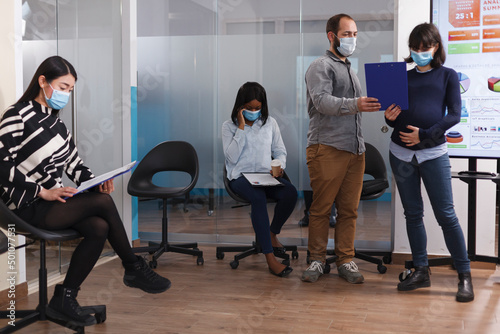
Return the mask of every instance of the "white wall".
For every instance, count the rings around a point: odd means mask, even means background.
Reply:
[[[496,188],[494,183],[490,181],[479,181],[477,191],[477,240],[481,240],[477,245],[477,254],[493,256],[495,252],[495,232]],[[395,45],[396,59],[400,61],[409,54],[407,43],[410,32],[417,25],[424,22],[430,22],[430,1],[397,0],[395,4]],[[424,188],[424,222],[427,230],[428,244],[427,249],[429,255],[449,255],[443,236],[442,231],[434,217],[430,203]],[[394,247],[394,253],[411,254],[408,241],[402,205],[394,183],[393,191]],[[457,179],[452,179],[455,209],[467,241],[467,221],[468,189],[467,184]],[[452,171],[462,171],[468,169],[467,159],[451,159]],[[483,160],[478,162],[478,170],[496,172],[496,161]]]
[[[22,59],[21,36],[21,0],[13,1],[0,1],[0,30],[2,33],[0,36],[0,62],[0,88],[0,115],[10,105],[16,101],[22,94]],[[16,268],[18,272],[16,284],[26,281],[25,271],[24,248],[16,252]],[[0,256],[0,291],[4,290],[8,288],[7,275],[8,270],[7,253]],[[20,237],[16,244],[17,245],[24,242],[24,238]]]

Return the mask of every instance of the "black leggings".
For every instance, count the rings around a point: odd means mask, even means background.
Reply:
[[[66,203],[54,202],[48,210],[45,216],[39,220],[38,227],[49,230],[58,230],[71,228],[76,230],[84,237],[73,253],[63,285],[69,288],[78,288],[86,278],[99,258],[107,238],[112,247],[123,262],[130,263],[138,260],[132,251],[122,222],[113,200],[108,194],[90,192],[80,194],[66,200]]]

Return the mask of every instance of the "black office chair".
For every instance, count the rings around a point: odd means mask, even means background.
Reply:
[[[240,260],[254,254],[262,253],[262,249],[256,237],[250,246],[218,246],[216,249],[216,258],[222,261],[225,252],[240,252],[234,256],[234,260],[230,262],[231,269],[236,269],[239,265],[239,260]],[[250,202],[240,196],[233,191],[229,185],[229,180],[227,177],[227,172],[225,166],[223,166],[223,175],[224,185],[226,190],[230,196],[232,198],[236,201],[244,204],[233,206],[233,208],[237,207],[250,205]],[[297,246],[283,245],[286,251],[292,251],[292,258],[297,260],[298,256]],[[275,253],[275,256],[283,259],[282,264],[289,265],[290,263],[289,254]],[[288,181],[290,181],[286,173],[282,176]],[[267,203],[272,203],[276,201],[269,198]]]
[[[378,150],[372,145],[365,142],[366,151],[365,154],[365,174],[370,175],[373,179],[364,180],[360,200],[372,200],[378,198],[384,194],[389,185],[387,178],[387,170],[383,158]],[[387,267],[382,264],[389,264],[392,260],[392,253],[385,251],[370,251],[358,252],[356,249],[354,257],[371,263],[377,264],[377,270],[382,274],[387,271]],[[327,255],[334,255],[334,256],[326,259],[326,264],[324,269],[324,273],[330,273],[330,264],[335,262],[336,258],[334,250],[327,250]],[[309,263],[309,250],[308,252],[307,263]],[[381,256],[384,258],[380,259],[373,256]]]
[[[0,329],[0,334],[12,333],[38,321],[42,321],[47,320],[76,331],[76,333],[84,333],[84,326],[75,326],[74,324],[57,319],[52,318],[45,313],[48,305],[47,292],[46,241],[66,241],[81,238],[80,234],[74,229],[51,231],[40,229],[33,226],[21,219],[8,209],[4,202],[0,200],[0,226],[10,232],[23,235],[30,239],[38,240],[40,244],[39,292],[39,301],[36,309],[30,310],[15,310],[15,327],[9,324]],[[106,305],[97,305],[95,306],[85,306],[81,308],[89,314],[94,314],[98,324],[106,320]],[[9,319],[10,311],[0,311],[0,317],[4,319]],[[28,246],[27,244],[16,247],[17,248]],[[9,247],[9,253],[12,247]]]
[[[149,263],[151,268],[157,268],[157,259],[165,252],[174,252],[197,256],[197,264],[200,265],[204,264],[203,252],[198,249],[197,243],[189,243],[172,245],[168,241],[168,228],[167,199],[178,197],[185,197],[194,187],[198,179],[199,171],[199,167],[197,154],[193,146],[187,142],[183,141],[165,141],[156,146],[142,159],[133,172],[128,184],[128,193],[133,196],[149,198],[157,198],[162,199],[163,205],[162,228],[162,240],[160,244],[149,241],[149,247],[139,247],[133,248],[134,253],[148,252],[152,255],[152,259]],[[153,176],[158,172],[174,171],[187,173],[192,178],[187,185],[179,187],[169,187],[159,186],[153,183]]]

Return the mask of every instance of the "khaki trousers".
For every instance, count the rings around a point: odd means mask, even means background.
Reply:
[[[365,154],[358,155],[345,151],[338,150],[328,145],[316,144],[308,147],[306,151],[307,155],[307,162],[313,196],[313,201],[310,209],[308,247],[311,261],[316,260],[325,262],[329,231],[329,217],[334,200],[337,211],[337,221],[335,229],[335,253],[338,257],[336,262],[337,266],[350,262],[355,255],[354,244],[357,214],[362,188],[365,163]]]

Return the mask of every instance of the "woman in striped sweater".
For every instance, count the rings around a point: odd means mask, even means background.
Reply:
[[[76,188],[62,185],[63,172],[77,185],[94,177],[78,155],[77,149],[67,128],[58,117],[58,112],[66,105],[77,78],[76,71],[69,62],[58,56],[52,56],[41,63],[23,96],[0,115],[0,197],[14,213],[31,224],[45,230],[75,229],[84,237],[74,251],[64,282],[56,287],[47,311],[48,316],[86,326],[96,323],[95,317],[82,311],[76,299],[79,288],[94,266],[102,251],[105,242],[107,239],[121,260],[125,270],[124,283],[128,286],[139,288],[150,293],[158,293],[167,290],[171,282],[152,271],[142,257],[136,256],[132,251],[123,225],[110,194],[114,189],[112,180],[107,181],[88,192],[72,197],[76,192]]]

